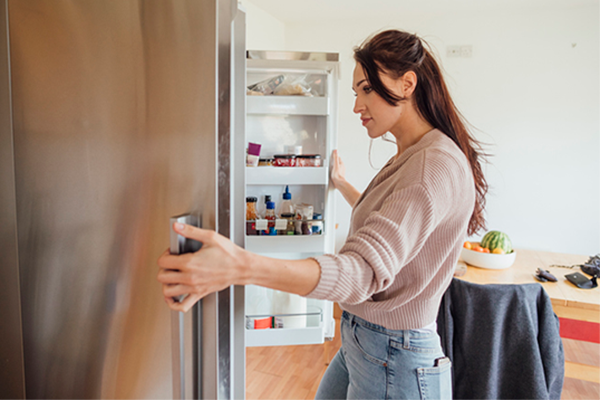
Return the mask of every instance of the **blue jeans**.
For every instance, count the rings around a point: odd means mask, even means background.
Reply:
[[[444,358],[439,337],[436,333],[426,333],[408,330],[390,330],[362,319],[344,311],[342,316],[341,325],[342,346],[332,361],[325,373],[316,395],[316,399],[452,399],[451,364],[447,359],[440,360],[437,366],[436,359]]]

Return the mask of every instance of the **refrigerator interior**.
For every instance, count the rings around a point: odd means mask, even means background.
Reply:
[[[278,79],[280,83],[275,90],[275,94],[263,94],[249,93],[246,97],[246,142],[261,144],[260,159],[288,153],[290,147],[301,146],[302,154],[320,155],[321,165],[310,167],[286,167],[268,166],[246,167],[245,183],[246,197],[257,197],[257,212],[264,219],[265,208],[265,195],[270,195],[275,204],[275,212],[279,219],[280,208],[287,186],[293,203],[311,205],[313,214],[321,214],[323,230],[318,234],[301,234],[255,235],[253,229],[246,230],[245,245],[247,249],[271,257],[286,259],[301,259],[334,252],[334,192],[329,183],[329,155],[335,147],[335,134],[337,126],[337,61],[323,61],[256,59],[247,59],[247,87],[269,91],[269,80]],[[333,304],[328,301],[309,299],[256,286],[248,286],[245,293],[246,307],[246,346],[289,345],[323,343],[334,335]],[[291,91],[302,95],[288,95]],[[310,225],[313,221],[303,220]]]

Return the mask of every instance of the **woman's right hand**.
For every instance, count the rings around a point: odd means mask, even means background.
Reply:
[[[346,173],[346,169],[344,164],[339,155],[337,150],[333,150],[332,157],[332,161],[331,180],[335,187],[339,190],[341,185],[346,181],[345,175]]]

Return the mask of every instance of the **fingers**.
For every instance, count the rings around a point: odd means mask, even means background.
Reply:
[[[158,274],[157,279],[160,283],[165,284],[178,284],[182,283],[184,277],[182,276],[181,272],[168,269],[161,269]]]
[[[202,297],[196,294],[193,294],[186,297],[183,302],[179,303],[180,305],[180,311],[185,312],[186,312],[194,306],[201,298]]]
[[[158,263],[159,267],[163,270],[180,271],[185,271],[189,269],[189,263],[192,258],[192,254],[188,253],[180,255],[172,255],[167,251],[158,259]]]
[[[169,307],[173,310],[182,312],[186,312],[194,306],[201,298],[201,296],[196,294],[191,294],[185,298],[181,303],[176,302],[172,299],[165,298]]]
[[[187,238],[191,239],[196,240],[204,244],[212,244],[215,240],[218,235],[215,231],[198,228],[193,226],[181,223],[174,223],[173,228],[177,233]]]
[[[195,290],[191,287],[186,285],[179,284],[175,285],[171,285],[163,284],[163,295],[170,298],[188,294],[194,291]]]

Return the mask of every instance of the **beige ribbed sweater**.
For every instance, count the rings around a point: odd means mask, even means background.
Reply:
[[[404,151],[398,159],[392,159],[375,177],[354,206],[348,238],[338,254],[315,257],[321,268],[319,284],[307,297],[338,301],[343,309],[364,319],[390,329],[416,329],[424,327],[435,321],[441,299],[452,278],[475,202],[475,187],[470,167],[464,154],[452,140],[438,130],[432,130],[422,137],[420,141]]]

